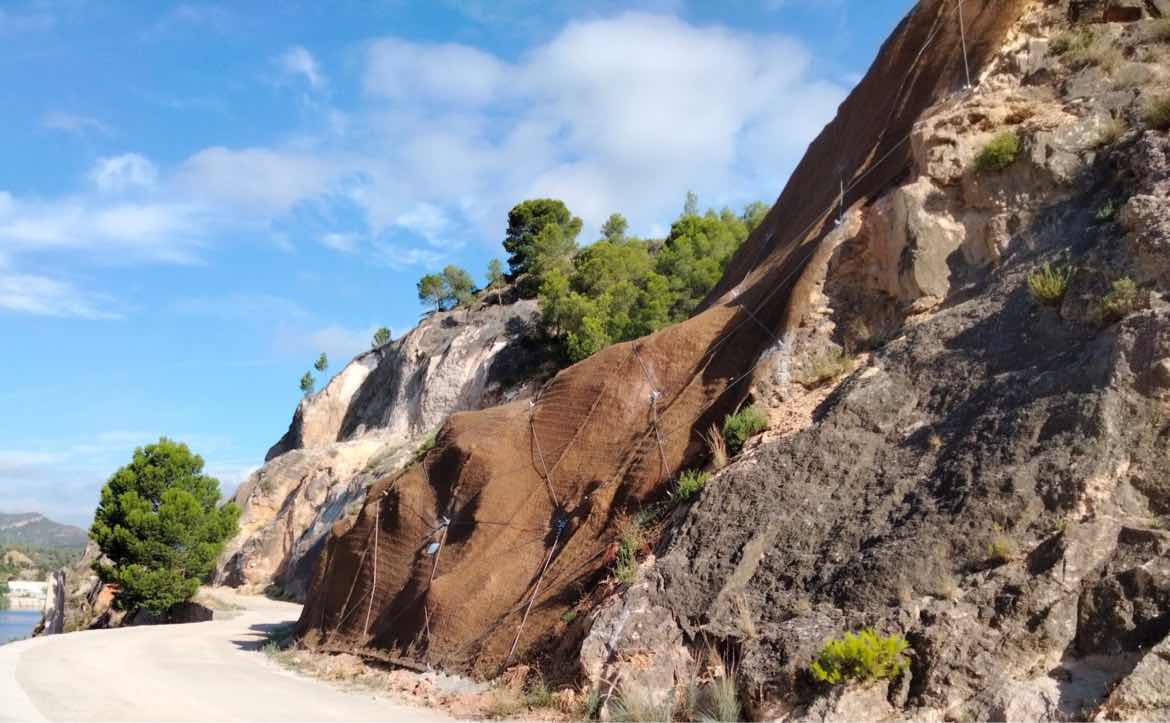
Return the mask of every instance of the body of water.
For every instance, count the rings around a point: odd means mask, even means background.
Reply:
[[[0,646],[13,640],[21,639],[29,636],[36,625],[40,622],[42,612],[34,610],[0,610]]]

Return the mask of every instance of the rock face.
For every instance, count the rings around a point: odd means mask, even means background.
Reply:
[[[918,4],[883,48],[881,57],[812,146],[774,208],[732,259],[726,274],[695,317],[636,342],[615,345],[558,374],[535,399],[451,417],[433,453],[398,477],[376,483],[354,523],[336,526],[318,563],[299,629],[307,642],[320,648],[419,658],[429,663],[491,676],[512,662],[534,660],[554,647],[561,618],[581,590],[606,573],[605,557],[622,515],[664,495],[671,477],[705,453],[700,433],[744,400],[755,361],[774,346],[800,312],[791,303],[793,290],[817,250],[822,248],[840,206],[840,178],[824,179],[825,168],[846,168],[846,207],[880,196],[903,179],[912,159],[906,136],[928,108],[951,97],[963,84],[962,38],[950,3],[931,0]],[[965,30],[975,71],[984,70],[1014,27],[1026,2],[968,3]],[[934,257],[915,279],[931,294],[945,293]]]
[[[302,597],[322,539],[334,524],[354,514],[362,505],[368,486],[412,460],[420,446],[451,413],[529,395],[542,377],[547,359],[536,328],[536,301],[521,301],[509,304],[486,304],[473,309],[433,314],[402,338],[356,357],[318,393],[301,400],[287,434],[268,452],[265,464],[240,485],[235,500],[242,507],[241,532],[228,546],[213,578],[216,583],[257,591],[268,589],[296,598]]]
[[[65,574],[63,570],[59,570],[52,573],[49,577],[44,610],[42,620],[34,631],[34,635],[51,635],[64,633],[65,611]]]
[[[1066,25],[1067,5],[1051,3],[1031,7],[972,93],[946,101],[926,113],[912,135],[913,161],[904,180],[851,212],[823,244],[833,247],[801,299],[798,315],[769,361],[770,385],[822,346],[873,350],[818,408],[805,429],[761,446],[714,478],[661,546],[653,604],[668,608],[690,642],[717,640],[736,651],[742,690],[760,717],[1037,720],[1165,717],[1165,647],[1170,628],[1170,490],[1165,481],[1168,390],[1163,362],[1170,354],[1170,309],[1158,296],[1166,291],[1170,142],[1165,133],[1141,130],[1138,118],[1154,87],[1126,85],[1093,64],[1076,70],[1032,53]],[[913,650],[910,675],[876,692],[877,705],[863,702],[873,689],[823,696],[806,671],[823,642],[864,626],[905,637]],[[1028,275],[1043,264],[1071,263],[1078,269],[1062,301],[1046,306],[1029,295]],[[1002,171],[975,171],[973,158],[990,137],[1010,130],[1022,141],[1020,156]],[[1137,280],[1141,299],[1116,323],[1103,309],[1113,279]],[[1107,27],[1100,30],[1122,57],[1138,57],[1142,27]],[[1135,129],[1104,140],[1101,129],[1118,117]]]

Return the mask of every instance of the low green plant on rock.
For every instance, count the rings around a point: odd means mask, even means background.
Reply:
[[[708,473],[693,469],[684,471],[679,477],[671,494],[672,499],[676,502],[681,503],[689,501],[692,498],[701,490],[710,477]]]
[[[618,521],[619,540],[614,563],[614,575],[619,581],[628,585],[633,583],[637,576],[637,553],[646,542],[646,534],[642,526],[636,518],[626,517]]]
[[[1002,564],[1011,560],[1015,555],[1015,546],[1011,541],[1003,537],[997,537],[988,544],[987,549],[988,562],[995,564]]]
[[[1123,277],[1112,283],[1110,292],[1103,297],[1100,308],[1100,314],[1102,322],[1107,324],[1119,321],[1130,314],[1148,306],[1148,299],[1144,293],[1139,290],[1134,282],[1129,277]]]
[[[809,389],[815,388],[834,380],[851,370],[853,365],[853,359],[842,349],[835,347],[814,356],[806,362],[802,373],[793,376],[793,381]]]
[[[997,135],[983,147],[975,157],[975,167],[979,172],[1000,171],[1011,165],[1017,158],[1021,150],[1022,145],[1019,137],[1014,131],[1006,131]]]
[[[1164,94],[1154,98],[1149,104],[1143,114],[1143,121],[1148,128],[1161,131],[1165,131],[1170,130],[1170,94]]]
[[[1043,266],[1028,274],[1027,281],[1030,294],[1040,303],[1048,305],[1059,305],[1065,296],[1069,283],[1075,272],[1074,267],[1067,265],[1058,265],[1054,267],[1046,262]]]
[[[909,668],[909,661],[905,652],[909,645],[899,636],[882,636],[867,628],[855,633],[846,633],[842,639],[832,640],[825,644],[810,667],[810,673],[815,680],[833,685],[851,681],[864,681],[896,678]]]
[[[763,409],[755,405],[750,405],[733,414],[726,416],[722,430],[728,453],[733,456],[739,453],[748,439],[768,428],[768,415]]]

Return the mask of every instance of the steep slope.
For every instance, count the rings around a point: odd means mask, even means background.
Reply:
[[[539,381],[548,360],[535,324],[536,306],[533,300],[505,304],[483,303],[475,308],[432,314],[400,339],[356,357],[320,391],[300,402],[287,434],[269,451],[265,463],[240,486],[234,499],[243,509],[240,535],[230,543],[215,574],[214,582],[258,591],[271,588],[290,597],[302,597],[321,540],[334,523],[358,511],[370,482],[403,466],[450,413],[526,396]]]
[[[22,545],[55,548],[80,548],[86,545],[88,538],[86,532],[80,528],[55,522],[38,513],[28,513],[16,514],[0,513],[0,545]]]
[[[703,451],[699,433],[745,398],[755,363],[801,315],[790,294],[825,238],[839,209],[878,196],[906,173],[912,161],[908,133],[925,110],[962,88],[964,58],[955,4],[927,0],[914,9],[884,46],[874,66],[812,146],[764,223],[747,240],[701,314],[637,342],[616,345],[557,375],[535,399],[451,417],[440,436],[438,447],[420,464],[376,482],[358,519],[335,529],[318,564],[300,628],[307,642],[327,650],[359,650],[372,655],[417,657],[442,666],[492,674],[512,660],[573,649],[581,630],[565,631],[561,616],[604,570],[617,519],[665,493],[665,482]],[[1014,27],[1025,2],[968,2],[964,24],[970,66],[981,72]],[[837,198],[842,179],[846,198]]]
[[[1121,3],[1030,3],[973,90],[928,108],[910,135],[911,158],[902,179],[846,212],[790,299],[794,320],[754,377],[754,396],[782,407],[805,394],[793,380],[807,363],[828,352],[869,351],[802,424],[761,443],[709,482],[696,505],[678,514],[639,583],[598,610],[581,659],[588,674],[668,697],[696,671],[699,648],[713,646],[734,661],[740,689],[756,718],[989,720],[1163,719],[1170,711],[1164,657],[1170,631],[1170,489],[1166,484],[1166,416],[1170,395],[1170,276],[1170,139],[1143,119],[1158,98],[1170,97],[1170,49],[1163,26],[1140,7],[1131,23],[1104,22]],[[912,651],[910,672],[892,683],[829,690],[811,677],[808,667],[826,641],[864,626],[905,637]],[[1076,268],[1064,298],[1046,306],[1029,292],[1029,277],[1045,264]],[[1021,151],[1000,170],[980,169],[975,157],[1004,132],[1018,138]],[[1119,278],[1136,282],[1131,296],[1116,292]]]

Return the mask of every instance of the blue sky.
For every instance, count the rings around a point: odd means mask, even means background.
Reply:
[[[384,324],[398,336],[418,320],[415,280],[449,262],[463,265],[477,277],[500,248],[507,208],[526,197],[559,196],[587,223],[581,240],[590,241],[609,212],[622,212],[639,235],[661,234],[677,214],[688,188],[706,205],[739,207],[752,200],[774,201],[794,164],[911,4],[910,0],[764,0],[757,2],[394,1],[163,3],[69,0],[0,1],[0,277],[0,408],[0,510],[39,510],[64,521],[88,525],[100,485],[140,445],[164,435],[186,440],[230,491],[284,432],[299,395],[296,381],[323,349],[336,372]]]

